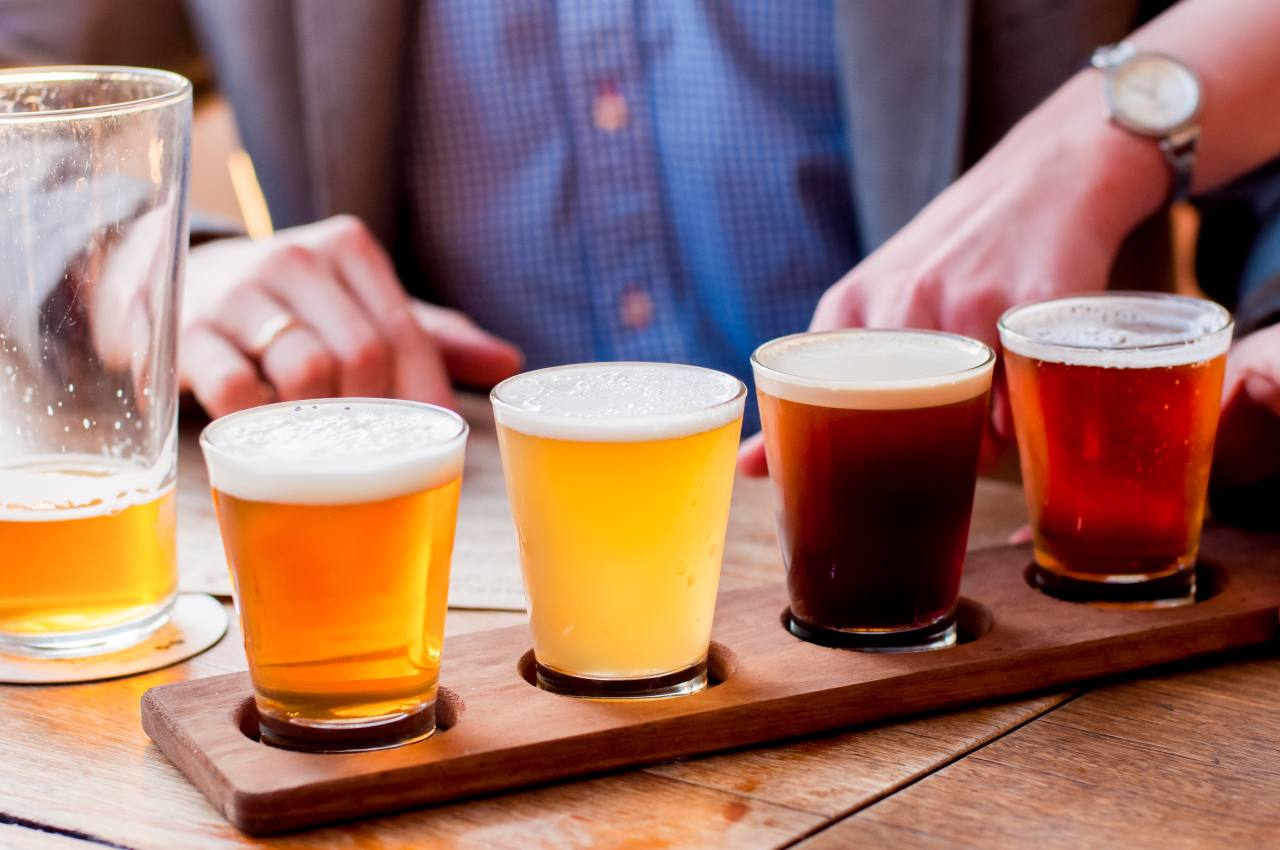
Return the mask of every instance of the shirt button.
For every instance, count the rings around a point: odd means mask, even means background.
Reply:
[[[652,300],[645,292],[633,287],[628,289],[623,295],[620,304],[620,318],[625,327],[632,330],[640,330],[647,327],[652,322],[654,307]]]
[[[593,105],[593,121],[596,128],[602,132],[614,133],[626,127],[629,116],[629,111],[626,99],[613,85],[601,86]]]

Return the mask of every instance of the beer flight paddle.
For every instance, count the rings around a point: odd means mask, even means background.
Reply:
[[[793,637],[784,624],[789,598],[784,584],[720,593],[712,636],[711,686],[697,694],[663,699],[615,702],[574,699],[534,687],[528,627],[517,626],[449,638],[441,672],[440,729],[432,739],[393,749],[338,755],[298,752],[267,746],[245,733],[256,729],[249,675],[239,673],[165,685],[147,691],[142,702],[142,725],[159,747],[235,826],[250,834],[270,834],[367,815],[446,801],[1008,697],[1269,641],[1280,633],[1280,535],[1208,526],[1201,553],[1199,603],[1155,610],[1093,607],[1057,600],[1032,588],[1025,575],[1032,559],[1029,545],[970,552],[963,569],[959,644],[946,649],[904,654],[867,653],[819,646]]]

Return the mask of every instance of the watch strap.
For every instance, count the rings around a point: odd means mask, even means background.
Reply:
[[[1175,201],[1185,200],[1189,195],[1192,176],[1200,130],[1198,126],[1193,125],[1176,130],[1158,141],[1158,146],[1171,170],[1173,179],[1170,200]]]

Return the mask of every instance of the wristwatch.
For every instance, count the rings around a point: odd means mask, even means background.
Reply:
[[[1108,116],[1112,122],[1135,134],[1155,139],[1173,174],[1172,200],[1184,199],[1188,194],[1200,128],[1197,120],[1200,114],[1202,90],[1199,78],[1189,67],[1167,54],[1137,49],[1132,43],[1124,41],[1096,48],[1089,63],[1104,72],[1104,95]]]

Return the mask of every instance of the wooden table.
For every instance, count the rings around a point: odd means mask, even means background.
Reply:
[[[725,754],[263,840],[247,839],[227,824],[151,743],[138,725],[138,697],[152,685],[245,669],[239,634],[233,629],[217,647],[185,663],[146,675],[103,683],[47,687],[0,687],[0,848],[242,848],[518,848],[543,847],[665,848],[1034,846],[1038,848],[1128,846],[1247,848],[1280,843],[1280,668],[1273,648],[1084,690],[1067,691],[765,748]],[[743,480],[737,484],[722,583],[727,589],[780,579],[767,483]],[[193,434],[184,434],[181,497],[184,559],[220,558]],[[474,423],[463,499],[487,515],[504,511],[495,442],[482,408],[467,408]],[[1017,486],[985,480],[979,486],[971,545],[1000,544],[1025,518]],[[449,635],[521,622],[522,613],[453,610],[448,617]],[[449,682],[447,642],[442,680]]]

